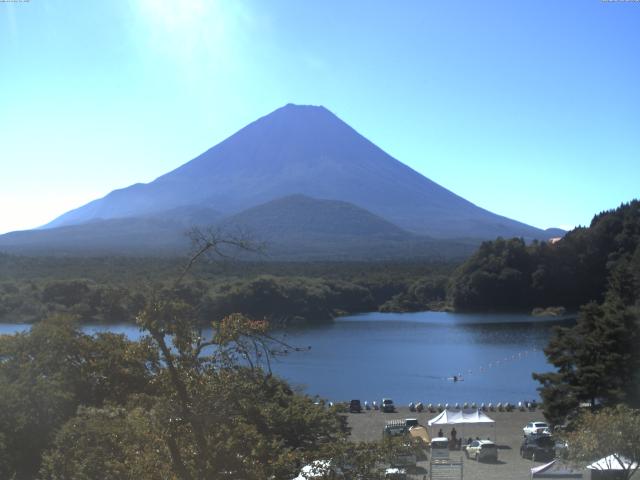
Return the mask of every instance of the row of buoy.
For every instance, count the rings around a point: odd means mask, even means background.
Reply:
[[[452,410],[456,411],[472,409],[473,410],[489,411],[510,412],[515,410],[524,411],[534,411],[538,405],[536,400],[522,402],[522,400],[516,404],[509,402],[487,403],[489,404],[482,403],[478,405],[476,402],[466,402],[462,404],[456,403],[452,405],[448,403],[443,404],[441,403],[435,404],[430,403],[425,406],[422,402],[409,402],[409,410],[412,412],[420,412],[427,411],[430,413],[438,413],[447,410]],[[366,410],[380,410],[380,405],[375,401],[372,402],[364,401],[363,405]],[[333,406],[334,402],[329,402],[328,406]]]
[[[534,347],[529,350],[522,351],[500,359],[489,362],[487,365],[483,365],[479,367],[474,371],[474,369],[470,369],[466,370],[466,375],[472,375],[486,372],[491,369],[497,368],[511,361],[521,360],[529,355],[538,351],[535,347]],[[448,379],[462,379],[464,373],[460,372],[453,377],[449,377]]]
[[[474,410],[478,409],[482,411],[512,411],[516,409],[521,411],[530,410],[535,410],[537,407],[537,402],[534,400],[529,402],[519,402],[516,404],[509,402],[498,402],[497,404],[489,403],[488,404],[482,403],[478,405],[476,402],[466,402],[462,404],[456,403],[452,405],[448,403],[443,404],[439,403],[435,405],[430,403],[426,406],[421,402],[414,403],[412,401],[409,405],[410,411],[414,411],[421,412],[425,410],[431,413],[441,412],[444,410],[452,410],[457,411],[470,409]]]

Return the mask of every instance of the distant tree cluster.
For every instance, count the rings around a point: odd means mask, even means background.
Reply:
[[[85,322],[133,322],[144,301],[142,289],[135,291],[122,285],[106,284],[97,284],[90,280],[78,279],[74,280],[25,281],[21,282],[7,281],[0,283],[0,321],[31,323],[52,314],[64,313],[73,315]]]
[[[195,265],[193,271],[181,284],[183,300],[199,307],[203,323],[237,311],[259,318],[280,321],[324,322],[338,315],[376,310],[391,311],[422,310],[443,304],[445,285],[455,264],[358,263],[256,263],[244,262],[206,263]],[[0,254],[0,321],[31,323],[52,314],[72,314],[82,323],[133,323],[151,287],[157,290],[172,289],[185,260],[148,258],[123,259],[115,257],[96,258],[16,257]]]
[[[630,261],[640,242],[640,201],[635,200],[613,211],[602,213],[594,217],[589,228],[576,228],[555,244],[535,242],[528,246],[522,239],[500,239],[483,243],[475,254],[457,269],[454,275],[448,292],[451,305],[458,311],[501,310],[523,311],[538,307],[561,306],[574,309],[591,301],[603,302],[611,272],[620,265]]]
[[[380,311],[387,312],[406,312],[426,310],[440,310],[444,308],[447,295],[447,289],[449,282],[449,276],[435,274],[431,276],[420,278],[412,283],[400,293],[397,294],[380,306]]]

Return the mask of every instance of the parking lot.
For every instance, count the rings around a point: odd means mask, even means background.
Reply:
[[[463,458],[464,480],[530,480],[530,467],[541,465],[541,462],[534,462],[520,457],[519,451],[523,436],[522,426],[531,421],[545,420],[540,410],[532,412],[527,411],[499,412],[486,412],[495,422],[495,435],[498,448],[498,461],[494,463],[484,463],[466,459],[463,451],[451,451],[449,456],[453,459]],[[409,418],[417,418],[420,424],[426,426],[429,419],[435,417],[437,413],[421,412],[410,412],[407,407],[399,407],[396,413],[382,413],[378,411],[364,411],[359,414],[348,414],[348,423],[351,429],[351,438],[355,441],[373,441],[381,439],[384,426],[387,420]],[[494,439],[494,427],[485,425],[479,426],[468,426],[456,425],[459,438],[477,437]],[[411,477],[417,479],[428,478],[428,461],[418,462],[418,468]],[[449,435],[451,427],[442,428],[444,434]],[[431,432],[432,436],[436,435],[437,430]],[[585,480],[590,477],[585,474]]]

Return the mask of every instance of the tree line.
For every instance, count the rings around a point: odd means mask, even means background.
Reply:
[[[181,284],[182,299],[200,308],[202,322],[237,312],[278,322],[323,322],[341,314],[374,311],[400,311],[436,308],[443,303],[449,273],[455,268],[454,264],[353,263],[349,264],[291,263],[204,262],[197,265]],[[82,323],[133,323],[144,303],[145,296],[152,290],[172,289],[185,263],[177,259],[130,259],[131,267],[128,271],[125,260],[118,258],[83,259],[0,256],[0,322],[32,323],[51,314],[71,314]]]
[[[640,407],[640,351],[638,347],[640,340],[640,202],[634,201],[615,210],[595,216],[590,228],[581,233],[581,243],[590,245],[589,255],[583,254],[583,262],[588,262],[599,277],[582,281],[592,289],[599,285],[600,291],[593,294],[581,308],[575,326],[568,328],[557,328],[545,352],[549,361],[557,368],[555,372],[534,374],[534,378],[541,383],[540,391],[548,418],[555,423],[560,423],[575,416],[582,405],[587,405],[593,410],[622,404],[636,408]]]
[[[527,244],[521,239],[499,239],[482,243],[478,250],[454,272],[448,291],[448,301],[455,310],[462,311],[500,310],[529,311],[535,307],[563,306],[569,309],[575,309],[591,301],[602,302],[605,297],[611,272],[619,265],[630,262],[636,250],[640,236],[639,229],[640,202],[635,200],[612,211],[602,213],[594,217],[589,227],[579,227],[569,232],[557,243],[535,242]]]

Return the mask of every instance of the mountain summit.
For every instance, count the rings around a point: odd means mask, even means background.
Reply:
[[[257,120],[189,162],[147,184],[133,184],[62,215],[41,229],[0,235],[0,249],[11,252],[45,254],[172,254],[185,252],[189,246],[185,233],[190,227],[214,225],[246,231],[267,244],[271,258],[296,260],[327,259],[458,258],[468,255],[481,240],[501,236],[545,239],[555,235],[482,209],[428,179],[390,156],[323,107],[289,104]]]
[[[497,236],[521,236],[527,238],[547,238],[544,231],[492,213],[477,206],[447,190],[393,158],[357,132],[324,107],[289,104],[257,120],[189,162],[147,184],[137,184],[112,192],[104,197],[64,214],[44,227],[49,228],[82,224],[90,221],[143,216],[187,206],[212,209],[228,216],[282,197],[299,194],[314,198],[344,201],[364,209],[410,232],[438,238],[493,238]]]

